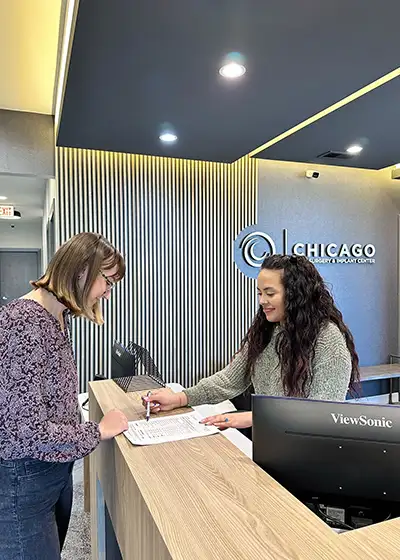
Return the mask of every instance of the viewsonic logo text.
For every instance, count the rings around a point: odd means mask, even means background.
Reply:
[[[346,416],[340,413],[331,413],[331,416],[335,424],[358,425],[364,427],[371,427],[391,429],[393,426],[393,421],[385,418],[386,417],[376,418],[369,418],[365,415],[361,415],[357,417]]]

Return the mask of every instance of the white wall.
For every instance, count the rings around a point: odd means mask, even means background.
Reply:
[[[0,222],[0,250],[5,248],[10,249],[29,249],[33,248],[42,249],[42,225],[40,220],[25,222],[22,220],[13,222],[15,227],[11,229],[9,220],[5,220]]]

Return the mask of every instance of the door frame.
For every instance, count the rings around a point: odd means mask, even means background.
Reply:
[[[56,241],[57,234],[55,220],[56,217],[55,212],[55,200],[53,197],[48,214],[46,226],[46,244],[43,248],[43,270],[45,270],[57,250],[57,239]],[[54,233],[54,237],[53,241],[54,245],[54,253],[49,257],[49,231],[50,225],[53,220]]]
[[[11,248],[0,248],[0,255],[2,252],[7,253],[13,252],[16,253],[36,253],[37,255],[37,278],[39,278],[41,274],[40,275],[41,267],[41,253],[42,253],[41,249],[37,249],[27,248],[28,249],[19,248],[15,249]]]

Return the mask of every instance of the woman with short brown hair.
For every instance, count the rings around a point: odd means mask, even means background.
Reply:
[[[72,238],[57,251],[43,276],[32,284],[34,290],[1,308],[0,316],[0,560],[59,559],[68,526],[72,502],[72,467],[74,461],[92,452],[101,440],[110,439],[129,428],[124,413],[115,410],[107,413],[99,424],[92,422],[80,423],[78,407],[78,378],[69,333],[69,316],[81,316],[98,324],[103,324],[100,299],[109,299],[112,287],[125,276],[125,265],[123,257],[103,236],[93,233],[81,233]]]

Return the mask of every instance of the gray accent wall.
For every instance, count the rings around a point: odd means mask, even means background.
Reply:
[[[374,365],[387,362],[389,353],[396,353],[398,349],[398,210],[393,192],[398,183],[389,180],[383,172],[259,160],[258,223],[259,229],[271,235],[276,242],[278,252],[282,252],[282,230],[287,227],[289,248],[296,242],[349,244],[358,243],[373,243],[376,247],[375,264],[325,264],[317,265],[326,282],[330,285],[334,298],[354,336],[360,359],[361,365]],[[304,172],[310,168],[319,170],[321,176],[317,179],[307,179]]]
[[[54,131],[54,121],[53,116],[5,110],[0,110],[0,173],[34,176],[49,178],[55,176],[55,154]]]

